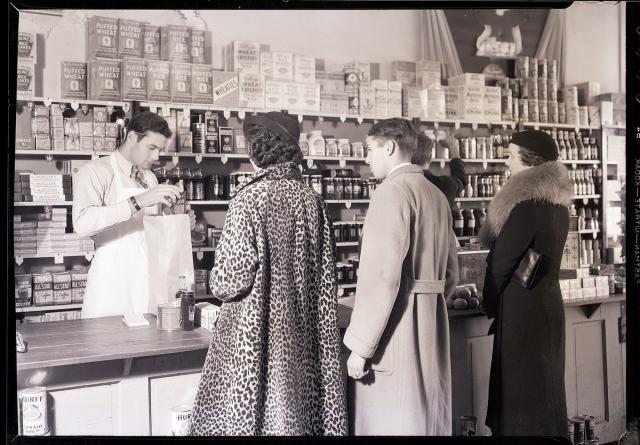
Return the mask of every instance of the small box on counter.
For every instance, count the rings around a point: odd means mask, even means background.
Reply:
[[[596,296],[599,297],[608,297],[610,294],[608,284],[606,287],[602,286],[596,288]]]
[[[210,303],[206,302],[202,302],[195,305],[195,324],[201,327],[211,331],[215,326],[219,313],[220,308]]]
[[[589,276],[590,277],[585,277],[581,278],[582,287],[585,288],[593,287],[594,289],[596,286],[596,282],[595,277]]]
[[[594,287],[583,287],[582,290],[582,298],[596,298],[597,294],[597,289]]]

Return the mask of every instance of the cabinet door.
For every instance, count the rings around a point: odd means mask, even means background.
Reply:
[[[118,408],[117,397],[115,391],[117,384],[99,385],[49,391],[48,404],[49,418],[48,420],[52,435],[103,435],[107,436],[118,435],[117,426]]]
[[[171,408],[181,405],[185,405],[192,406],[196,395],[201,373],[196,373],[180,374],[169,376],[150,378],[149,380],[151,411],[151,435],[171,436],[171,424],[172,420],[171,413]]]

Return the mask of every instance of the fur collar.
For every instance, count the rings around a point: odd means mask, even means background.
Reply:
[[[540,202],[566,206],[570,205],[573,192],[573,188],[566,168],[561,162],[550,161],[513,175],[505,184],[492,201],[488,209],[486,222],[481,228],[479,236],[483,245],[491,246],[500,233],[513,208],[521,202],[532,200]]]

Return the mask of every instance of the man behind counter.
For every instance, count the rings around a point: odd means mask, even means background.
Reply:
[[[459,148],[456,140],[452,135],[443,140],[438,141],[439,144],[449,149],[451,159],[449,163],[450,171],[450,176],[437,176],[428,171],[431,160],[432,148],[434,143],[425,133],[418,133],[418,141],[416,151],[412,157],[411,163],[422,167],[426,178],[437,187],[446,197],[450,207],[454,207],[454,200],[466,186],[467,184],[464,162],[460,159]]]
[[[150,168],[158,161],[160,151],[164,151],[171,133],[166,121],[155,113],[144,112],[132,118],[127,127],[127,134],[124,144],[111,155],[90,162],[82,167],[73,177],[73,228],[81,236],[89,236],[94,239],[96,250],[87,278],[87,284],[82,311],[82,318],[88,318],[148,312],[148,288],[147,253],[142,219],[145,214],[156,214],[159,202],[171,207],[182,193],[178,187],[159,183]]]

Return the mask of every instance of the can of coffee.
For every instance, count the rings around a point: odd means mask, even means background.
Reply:
[[[171,408],[171,416],[172,420],[171,425],[171,432],[172,436],[188,436],[189,434],[191,419],[191,407],[184,405],[181,405]]]
[[[206,153],[206,142],[205,135],[206,123],[193,123],[192,126],[192,136],[193,142],[192,147],[194,153]]]
[[[42,387],[30,387],[19,392],[20,434],[28,436],[38,436],[45,435],[49,432],[49,428],[47,418],[47,395],[46,388]]]
[[[190,291],[181,291],[180,294],[181,311],[180,312],[180,325],[183,330],[193,330],[195,326],[195,297],[194,292]]]
[[[181,301],[177,300],[175,301],[158,305],[157,327],[160,330],[172,331],[181,329],[180,321],[181,307]]]
[[[568,429],[568,434],[572,445],[575,445],[575,423],[569,418],[567,419]]]
[[[584,415],[580,417],[585,420],[585,438],[587,441],[596,439],[595,432],[595,417],[593,416],[588,415]]]
[[[583,418],[579,417],[573,417],[568,419],[574,423],[574,442],[576,445],[584,442],[586,438],[585,429],[585,422]]]

